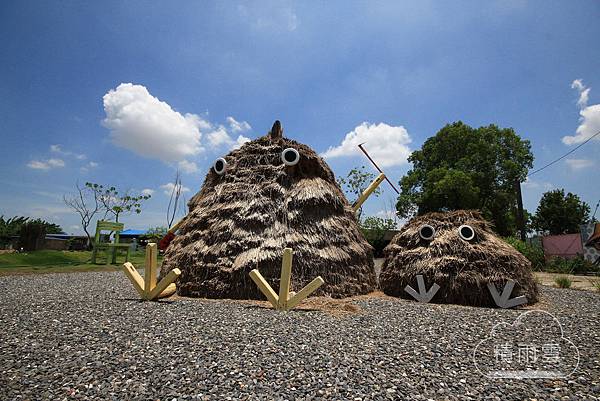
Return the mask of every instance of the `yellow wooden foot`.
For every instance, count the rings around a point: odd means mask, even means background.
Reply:
[[[280,281],[279,296],[271,287],[257,269],[252,270],[249,275],[256,284],[261,292],[265,295],[268,301],[272,304],[275,309],[280,310],[287,311],[295,307],[323,284],[324,280],[319,276],[297,293],[289,292],[291,277],[292,257],[293,253],[291,248],[285,248],[283,254],[282,267]]]
[[[123,264],[124,271],[143,300],[154,300],[172,295],[176,290],[176,286],[174,282],[182,272],[178,268],[172,269],[157,285],[156,281],[157,257],[157,245],[154,243],[149,243],[146,248],[145,268],[144,279],[136,270],[134,265],[128,262]]]

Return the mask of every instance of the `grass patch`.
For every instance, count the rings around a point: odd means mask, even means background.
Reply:
[[[109,271],[113,271],[120,270],[125,259],[124,252],[117,255],[117,265],[106,265],[105,252],[100,253],[98,259],[99,264],[91,264],[91,251],[66,251],[42,250],[33,252],[21,253],[8,253],[0,254],[0,274],[56,273],[61,272]],[[145,250],[135,252],[131,252],[129,261],[134,264],[137,268],[143,268],[145,261]],[[159,266],[163,258],[159,256],[158,262]]]
[[[567,276],[561,275],[562,276],[557,276],[554,280],[558,287],[561,288],[570,288],[572,284],[572,280]]]

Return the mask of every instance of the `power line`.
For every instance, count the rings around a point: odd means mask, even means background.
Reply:
[[[529,177],[539,172],[552,165],[574,152],[595,137],[599,135],[600,135],[600,130],[593,135],[577,146],[571,150],[560,157],[540,168],[530,173],[527,177]]]

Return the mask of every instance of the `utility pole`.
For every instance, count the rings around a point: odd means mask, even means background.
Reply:
[[[517,226],[520,232],[520,237],[522,241],[526,241],[526,234],[524,218],[523,203],[522,199],[521,184],[519,179],[517,178],[515,182],[515,185],[517,197]]]

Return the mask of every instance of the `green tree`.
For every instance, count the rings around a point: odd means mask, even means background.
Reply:
[[[113,186],[107,187],[96,183],[86,182],[85,185],[88,189],[94,192],[102,206],[104,213],[104,218],[114,218],[115,222],[119,222],[119,217],[123,214],[135,213],[140,215],[143,201],[150,199],[151,195],[133,195],[128,191],[121,193]]]
[[[367,171],[365,166],[352,168],[345,178],[343,177],[338,178],[338,182],[340,186],[344,191],[350,203],[353,204],[358,200],[360,196],[372,182],[376,177],[376,175]],[[379,196],[381,192],[379,187],[371,194],[375,196]],[[358,220],[360,221],[362,213],[362,206],[358,211],[357,216]]]
[[[505,237],[516,233],[516,182],[524,180],[533,162],[529,141],[521,139],[511,128],[499,128],[494,125],[477,128],[473,128],[459,121],[445,126],[437,134],[426,141],[420,150],[414,151],[408,159],[414,165],[400,181],[401,192],[396,205],[399,216],[406,218],[434,211],[444,211],[462,209],[480,209],[485,217],[493,223],[497,232]]]
[[[590,218],[590,206],[576,195],[569,192],[565,195],[564,189],[556,189],[543,194],[533,218],[533,226],[536,230],[554,235],[580,232],[580,225],[588,222]]]

